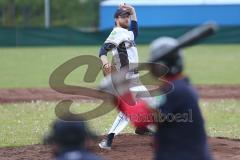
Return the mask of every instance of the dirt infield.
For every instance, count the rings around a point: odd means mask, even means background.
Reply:
[[[0,89],[0,103],[9,103],[28,102],[40,100],[47,101],[56,101],[65,99],[80,100],[92,101],[97,100],[89,97],[79,96],[67,95],[55,92],[54,90],[45,88],[38,88],[40,89],[35,88],[31,88],[27,89]],[[228,98],[235,99],[240,99],[240,85],[226,85],[222,86],[218,85],[204,85],[200,86],[196,86],[199,92],[201,98],[206,99],[230,99]]]
[[[139,159],[140,160],[144,160],[153,159],[152,137],[142,136],[140,137],[136,135],[121,135],[116,138],[112,151],[103,151],[98,148],[96,143],[91,145],[90,149],[105,159],[109,159],[120,160],[124,159],[133,160]],[[30,146],[16,148],[0,148],[0,160],[24,160],[22,159],[41,160],[52,159],[49,146],[48,148],[42,145],[34,145]],[[209,138],[209,141],[213,155],[215,160],[240,160],[240,140],[233,140],[221,138]]]

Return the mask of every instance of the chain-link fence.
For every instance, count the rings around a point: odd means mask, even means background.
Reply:
[[[97,0],[50,0],[50,27],[60,27],[64,26],[71,27],[94,29],[98,27],[99,1]],[[45,0],[0,0],[0,26],[7,27],[44,27],[45,10],[44,6]]]

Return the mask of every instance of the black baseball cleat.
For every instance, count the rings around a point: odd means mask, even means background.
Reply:
[[[109,133],[111,134],[108,134],[107,138],[102,140],[99,144],[99,147],[102,149],[111,150],[113,140],[114,136],[114,133]]]

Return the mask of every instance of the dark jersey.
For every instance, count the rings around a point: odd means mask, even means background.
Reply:
[[[210,160],[211,158],[207,142],[207,138],[204,127],[204,123],[198,103],[198,96],[192,86],[189,82],[187,78],[176,80],[172,81],[174,87],[172,91],[166,95],[165,103],[164,103],[159,107],[160,111],[163,115],[159,119],[163,123],[159,123],[158,130],[155,137],[156,147],[155,157],[159,160]]]

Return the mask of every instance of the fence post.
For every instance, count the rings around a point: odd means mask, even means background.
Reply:
[[[50,0],[45,0],[45,28],[49,28],[50,26]]]

